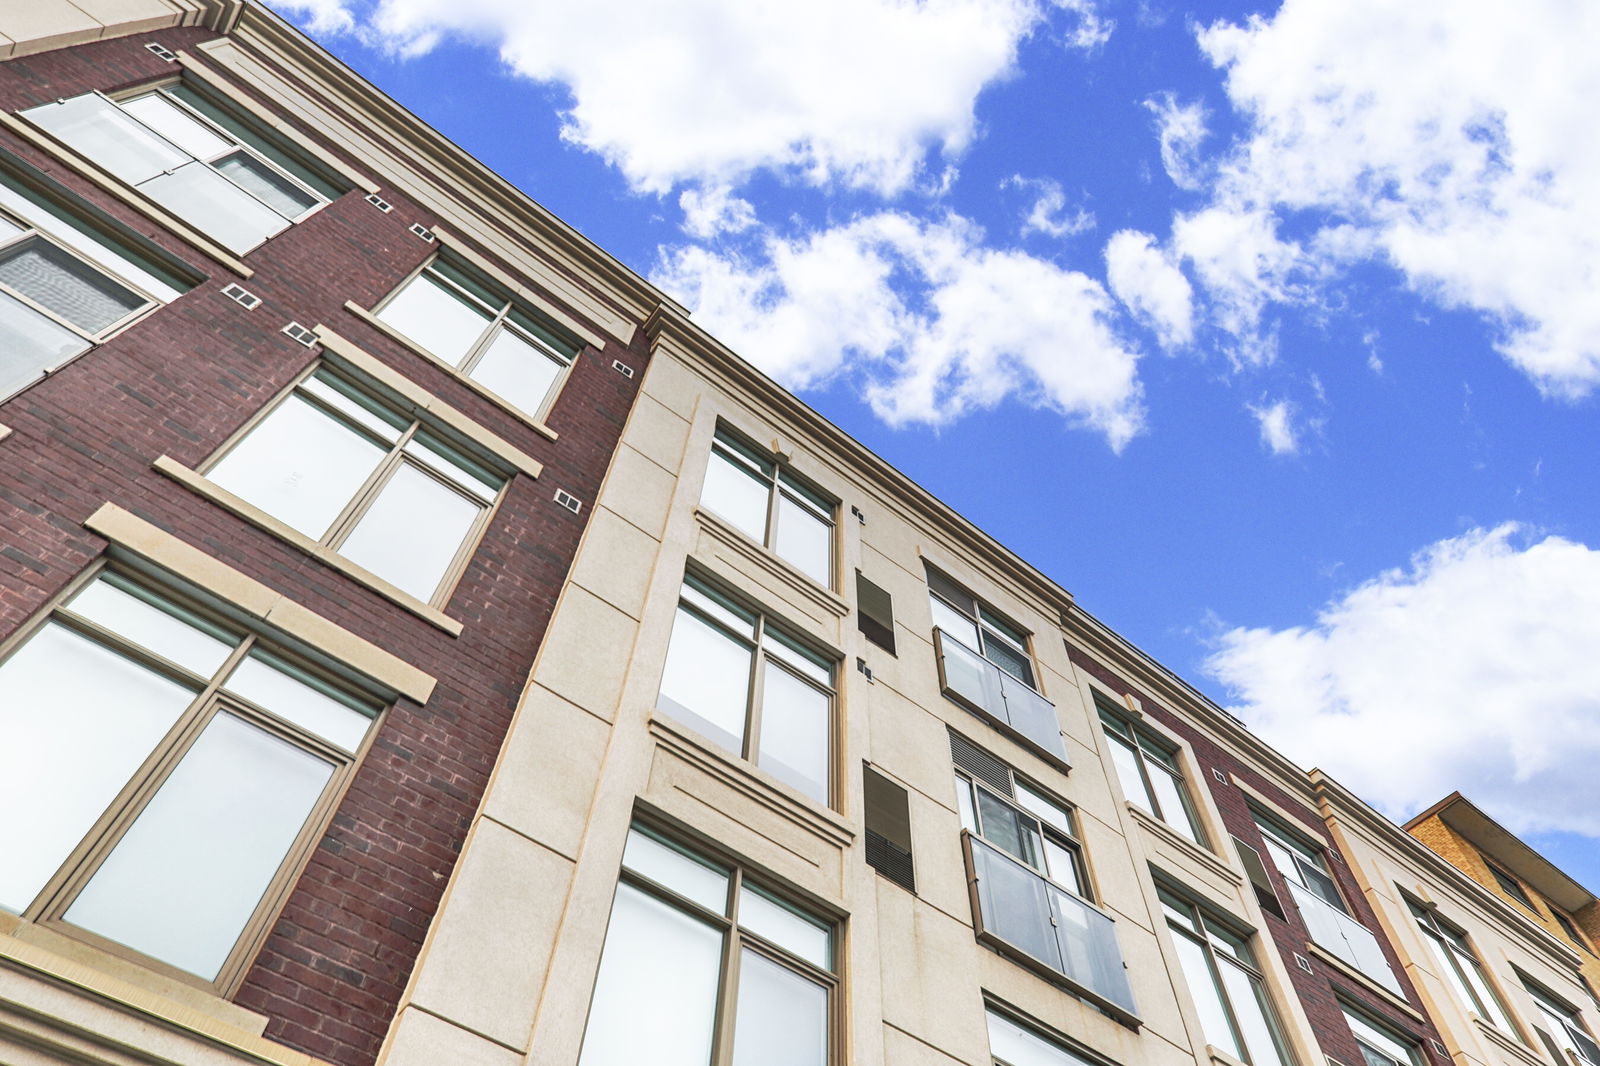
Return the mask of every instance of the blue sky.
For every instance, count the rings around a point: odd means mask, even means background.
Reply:
[[[1600,887],[1600,817],[1590,773],[1600,756],[1600,429],[1593,392],[1600,379],[1600,158],[1585,109],[1600,87],[1582,42],[1600,39],[1600,7],[1544,0],[1399,6],[1382,0],[1162,4],[1149,0],[813,0],[812,4],[627,0],[280,0],[279,7],[347,63],[609,251],[689,305],[703,325],[1068,588],[1080,602],[1307,765],[1319,765],[1399,819],[1458,788],[1593,887]]]

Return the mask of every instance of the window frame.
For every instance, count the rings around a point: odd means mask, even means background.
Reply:
[[[180,982],[228,998],[237,991],[386,722],[394,699],[354,676],[314,661],[295,645],[264,634],[259,625],[237,620],[186,584],[152,577],[103,557],[80,573],[0,645],[0,671],[35,637],[54,623],[159,677],[184,685],[195,694],[36,894],[16,915],[20,920]],[[329,776],[212,980],[66,920],[66,914],[212,723],[227,714],[331,765]],[[107,577],[110,584],[174,618],[227,633],[236,643],[208,678],[75,611],[69,605],[77,595]],[[258,648],[359,713],[371,712],[361,740],[350,751],[223,687],[239,666]]]
[[[971,623],[979,634],[980,647],[968,649],[1039,696],[1044,696],[1039,680],[1038,660],[1033,651],[1032,633],[1011,620],[940,570],[926,566],[929,601],[936,600]],[[1027,664],[1031,677],[1023,679],[1002,662],[990,656],[987,641],[992,637],[1020,656]],[[971,601],[971,607],[963,607],[951,601],[956,590]],[[958,636],[943,629],[935,616],[934,627],[950,639],[966,645]],[[1014,630],[1021,641],[1003,631],[1007,628]],[[941,584],[949,586],[944,592],[938,588]]]
[[[509,492],[515,474],[506,470],[501,462],[486,461],[446,427],[436,423],[404,403],[395,403],[325,357],[308,366],[199,464],[197,474],[211,482],[211,472],[296,395],[358,438],[386,449],[386,453],[319,537],[301,534],[345,558],[352,566],[362,565],[344,556],[340,549],[403,466],[411,468],[450,491],[480,505],[481,511],[466,533],[430,597],[414,597],[430,607],[441,610],[447,606]],[[466,455],[470,460],[501,481],[493,498],[478,496],[405,450],[420,433]],[[404,429],[391,422],[396,434],[394,442],[378,441],[371,429],[354,426],[350,416],[314,393],[306,393],[306,383],[318,377],[336,380],[345,388],[345,398],[366,408],[376,418],[383,419],[376,407],[407,423]],[[241,495],[242,501],[284,525],[289,523]],[[403,594],[411,596],[383,575],[372,572],[374,577]],[[213,482],[220,490],[239,495],[220,483]]]
[[[844,1061],[842,1022],[844,1007],[841,942],[843,921],[810,905],[765,878],[748,876],[747,864],[722,852],[688,844],[649,820],[636,818],[629,828],[629,835],[636,831],[696,862],[718,868],[727,875],[725,905],[721,914],[620,861],[616,884],[619,888],[625,884],[718,930],[723,941],[712,1033],[710,1066],[730,1066],[735,1048],[740,969],[743,950],[748,948],[771,962],[824,987],[827,996],[826,1066],[837,1066]],[[739,905],[746,886],[801,917],[827,926],[830,969],[824,969],[739,924]],[[616,899],[615,888],[585,1017],[584,1036],[586,1040]],[[579,1063],[584,1044],[580,1040]]]
[[[366,313],[411,347],[465,380],[513,414],[542,427],[570,379],[586,344],[570,335],[539,310],[506,289],[505,285],[476,269],[462,258],[442,248],[422,262]],[[384,312],[411,286],[429,274],[458,295],[489,314],[486,325],[457,362],[433,350],[382,317]],[[480,364],[501,330],[506,330],[555,361],[560,367],[537,409],[528,409],[472,377],[472,370]],[[489,293],[505,296],[498,311],[481,295],[471,291],[436,268],[440,263]],[[523,316],[566,346],[566,350],[510,319],[513,313]]]
[[[1169,936],[1181,936],[1202,950],[1211,985],[1237,1048],[1250,1052],[1236,1008],[1222,975],[1212,935],[1221,935],[1236,940],[1246,957],[1230,952],[1229,959],[1244,973],[1257,997],[1257,1003],[1279,1059],[1279,1064],[1257,1062],[1248,1057],[1239,1059],[1248,1066],[1297,1066],[1299,1059],[1280,1014],[1279,999],[1256,957],[1256,952],[1251,942],[1262,939],[1258,933],[1229,920],[1227,916],[1198,902],[1165,881],[1156,881],[1161,915]],[[1197,997],[1179,958],[1177,968],[1191,999]],[[1188,913],[1189,926],[1180,928],[1172,912],[1180,909]],[[1223,1052],[1232,1055],[1228,1048],[1220,1048]]]
[[[1076,830],[1076,808],[1058,799],[1046,790],[1018,778],[1013,770],[1011,777],[1014,791],[1018,785],[1037,794],[1048,803],[1061,809],[1072,828],[1071,832],[1065,831],[1029,810],[1013,796],[1007,796],[960,765],[954,765],[953,770],[957,791],[957,810],[964,829],[1033,870],[1056,887],[1089,903],[1098,905],[1090,878],[1084,846]],[[979,792],[986,793],[1009,808],[1022,819],[1033,822],[1041,841],[1041,853],[1036,864],[1010,852],[984,831],[982,805],[976,801]],[[1066,852],[1071,863],[1075,883],[1066,883],[1054,876],[1043,848],[1044,842],[1051,842]],[[967,803],[962,803],[962,785],[969,789]],[[970,825],[967,818],[969,808],[972,816]]]
[[[751,442],[747,437],[719,419],[717,423],[707,458],[708,465],[719,457],[767,485],[767,503],[763,535],[758,538],[751,536],[764,549],[810,581],[833,592],[839,590],[841,565],[839,501],[793,470],[792,465]],[[776,543],[780,526],[780,504],[787,497],[827,527],[828,549],[827,580],[819,581],[799,564],[788,559],[780,552]],[[747,533],[706,502],[704,480],[698,505],[718,517],[741,533]]]
[[[1252,803],[1249,807],[1254,822],[1266,845],[1267,853],[1279,875],[1286,881],[1292,881],[1362,925],[1367,924],[1357,919],[1326,857],[1329,849],[1325,843],[1318,842],[1282,823],[1281,819],[1263,812]],[[1308,866],[1332,887],[1335,898],[1330,900],[1325,893],[1307,883],[1304,869]],[[1292,872],[1284,870],[1278,858],[1279,850],[1289,854],[1294,865]]]
[[[1450,973],[1439,975],[1463,999],[1462,1006],[1485,1023],[1524,1043],[1525,1039],[1517,1029],[1503,998],[1491,979],[1490,973],[1477,954],[1466,932],[1438,915],[1436,907],[1430,907],[1402,892],[1402,898],[1437,960],[1449,967]],[[1480,1003],[1475,984],[1463,968],[1470,965],[1493,1002],[1486,1004]]]
[[[1595,1066],[1600,1066],[1600,1044],[1583,1020],[1581,1009],[1573,1007],[1529,977],[1519,972],[1523,988],[1533,1003],[1535,1010],[1535,1031],[1541,1031],[1539,1021],[1552,1028],[1558,1020],[1563,1032],[1541,1033],[1544,1043],[1562,1039],[1578,1049],[1577,1056],[1579,1063],[1587,1062]],[[1571,1066],[1559,1052],[1570,1049],[1563,1045],[1546,1049],[1558,1052],[1556,1057],[1558,1066]],[[1596,1048],[1596,1056],[1590,1056],[1581,1052],[1585,1043]]]
[[[1482,858],[1492,877],[1505,895],[1535,915],[1539,915],[1539,911],[1531,896],[1518,878],[1499,864],[1480,852]]]
[[[1547,901],[1547,905],[1552,917],[1564,933],[1569,941],[1589,954],[1594,955],[1595,951],[1581,931],[1572,917]]]
[[[1210,838],[1202,821],[1188,776],[1184,773],[1179,757],[1179,750],[1122,714],[1105,706],[1103,701],[1097,698],[1095,704],[1102,732],[1108,743],[1118,744],[1133,755],[1151,816],[1197,846],[1207,850],[1211,849]],[[1158,794],[1152,783],[1151,773],[1166,772],[1174,781],[1182,809],[1193,836],[1184,833],[1164,810]],[[1152,770],[1147,763],[1151,758],[1162,764],[1166,770]],[[1114,755],[1112,771],[1120,778]],[[1125,796],[1127,800],[1144,809],[1133,797]]]
[[[763,770],[806,799],[835,811],[840,800],[840,661],[833,653],[822,650],[781,622],[772,626],[770,613],[722,590],[717,583],[690,569],[681,583],[673,617],[675,630],[678,612],[686,610],[726,639],[751,651],[751,665],[747,679],[742,744],[735,757],[760,769],[761,715],[768,664],[775,659],[780,670],[828,698],[826,799],[820,801],[769,770]],[[814,660],[824,660],[831,681],[826,686],[783,661],[782,657],[770,652],[766,642],[770,626],[775,640],[805,649]],[[731,631],[727,623],[683,595],[687,587],[738,613],[753,615],[751,637]],[[700,732],[693,721],[685,721],[670,707],[663,707],[659,681],[653,710]],[[667,656],[671,656],[671,637],[669,633]],[[667,661],[663,658],[663,681]],[[729,750],[719,743],[719,750]]]
[[[1369,1050],[1383,1057],[1394,1066],[1426,1066],[1429,1061],[1418,1038],[1395,1030],[1392,1026],[1371,1015],[1365,1010],[1355,1006],[1341,997],[1335,997],[1353,1040],[1363,1052]],[[1386,1049],[1371,1046],[1370,1041],[1364,1041],[1352,1021],[1372,1030],[1377,1036],[1391,1040],[1406,1050],[1407,1060],[1403,1062],[1394,1059]],[[1363,1053],[1361,1066],[1366,1066],[1366,1057]]]

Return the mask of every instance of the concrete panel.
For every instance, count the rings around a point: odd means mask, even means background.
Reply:
[[[535,670],[535,680],[570,701],[610,721],[616,712],[631,656],[636,629],[636,621],[581,587],[569,585],[564,593],[545,640]]]
[[[573,863],[489,820],[480,819],[467,843],[432,936],[411,1002],[438,1016],[509,1045],[521,1047],[527,1040],[567,891]],[[456,1058],[440,1055],[433,1062],[456,1062]]]
[[[102,23],[86,14],[81,8],[65,0],[31,0],[27,3],[8,3],[0,7],[0,34],[14,43],[14,54],[29,54],[98,39],[103,31]]]
[[[630,417],[623,438],[627,443],[664,468],[675,471],[685,462],[684,449],[690,422],[648,396],[640,396]]]
[[[980,979],[973,962],[977,956],[991,954],[977,946],[972,930],[886,882],[880,882],[878,889],[878,942],[884,1021],[926,1043],[944,1050],[961,1061],[984,1062],[987,1052]]]
[[[647,370],[640,394],[650,397],[685,419],[692,419],[699,397],[708,389],[703,380],[692,373],[676,360],[665,353],[658,351]]]
[[[574,568],[573,581],[636,620],[641,617],[659,547],[658,541],[608,508],[602,506],[594,511]]]
[[[485,814],[567,856],[577,858],[610,731],[605,722],[536,685],[531,690],[503,750],[485,806]]]
[[[524,1060],[521,1055],[449,1023],[413,1008],[407,1008],[401,1014],[395,1025],[386,1053],[379,1059],[379,1066],[438,1066],[447,1062],[453,1066],[523,1066]]]
[[[676,475],[667,471],[635,449],[622,444],[615,454],[600,503],[654,538],[661,538],[677,484]]]

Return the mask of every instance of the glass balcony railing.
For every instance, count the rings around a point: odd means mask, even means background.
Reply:
[[[1133,997],[1111,918],[969,832],[965,837],[978,935],[1027,958],[1066,981],[1073,991],[1127,1022],[1138,1023]]]
[[[946,694],[972,709],[992,718],[1041,748],[1064,764],[1068,761],[1053,703],[942,630],[935,629],[934,634],[942,688]]]
[[[1405,995],[1374,933],[1347,914],[1311,891],[1292,881],[1286,881],[1288,887],[1314,943],[1362,974],[1404,999]]]

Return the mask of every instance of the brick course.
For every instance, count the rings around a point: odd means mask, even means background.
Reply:
[[[80,524],[101,504],[111,500],[438,678],[437,689],[424,707],[403,699],[387,711],[374,743],[234,999],[270,1017],[266,1036],[345,1066],[373,1062],[482,793],[586,521],[552,502],[556,486],[593,501],[634,397],[635,383],[609,369],[619,355],[642,372],[649,355],[645,341],[581,352],[547,421],[561,439],[552,442],[424,358],[343,310],[346,299],[370,308],[436,250],[408,230],[436,220],[396,190],[382,192],[395,211],[385,215],[353,190],[245,257],[256,274],[241,283],[264,302],[248,311],[219,293],[234,274],[11,134],[0,130],[0,147],[44,171],[69,191],[134,229],[207,278],[192,291],[2,405],[0,421],[14,430],[0,450],[0,641],[13,633],[104,552],[105,544]],[[319,357],[278,331],[289,321],[327,325],[545,464],[542,478],[516,477],[445,610],[466,627],[458,639],[169,480],[150,467],[159,454],[196,467]],[[8,61],[0,67],[0,107],[12,112],[45,101],[174,75],[179,70],[142,47],[153,39],[176,51],[215,35],[200,29],[172,29]]]

